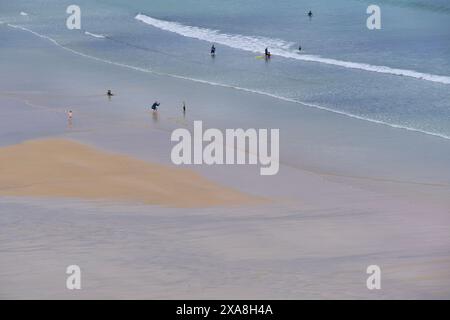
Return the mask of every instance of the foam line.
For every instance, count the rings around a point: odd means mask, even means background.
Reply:
[[[142,14],[137,14],[135,19],[159,29],[178,34],[182,36],[219,44],[233,48],[260,54],[268,46],[272,54],[286,58],[337,66],[347,68],[398,76],[402,76],[445,84],[450,84],[450,76],[437,75],[410,70],[374,65],[363,63],[339,60],[330,58],[326,58],[316,55],[308,55],[300,54],[296,51],[291,49],[295,44],[291,42],[287,42],[283,40],[263,37],[257,37],[222,33],[217,30],[184,25],[177,22],[173,22],[156,19]]]
[[[102,39],[106,38],[106,36],[99,34],[92,33],[87,31],[83,32],[87,35],[97,38],[102,38]]]
[[[304,102],[258,90],[251,89],[230,85],[214,82],[173,74],[164,73],[152,70],[103,59],[77,51],[62,45],[52,38],[21,26],[11,24],[7,24],[9,27],[28,32],[38,37],[49,41],[60,48],[79,56],[100,62],[109,64],[124,68],[130,69],[136,71],[148,73],[196,82],[210,85],[223,87],[266,96],[281,100],[298,104],[338,114],[356,119],[370,122],[391,127],[430,135],[450,140],[450,136],[438,133],[418,129],[402,125],[389,123],[382,121],[364,117],[322,106],[310,103]]]

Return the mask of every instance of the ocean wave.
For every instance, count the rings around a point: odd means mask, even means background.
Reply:
[[[309,55],[301,54],[292,48],[296,44],[279,39],[227,34],[219,31],[206,28],[184,25],[180,23],[156,19],[140,13],[135,16],[135,19],[152,26],[165,31],[172,32],[187,37],[219,44],[233,48],[256,53],[260,53],[268,46],[272,54],[286,58],[310,62],[319,63],[353,69],[414,78],[429,81],[445,84],[450,84],[450,76],[437,75],[410,70],[389,67],[349,61],[345,61],[329,58],[325,58],[318,55]]]
[[[20,15],[23,16],[28,16],[28,14],[27,13],[22,11],[21,13],[20,11]]]
[[[105,35],[97,34],[86,31],[85,30],[84,34],[97,38],[101,38],[103,39],[107,37]]]
[[[301,101],[277,95],[263,91],[246,88],[220,83],[199,79],[173,74],[159,72],[149,69],[134,66],[109,60],[86,54],[72,49],[61,44],[57,41],[50,37],[21,26],[10,24],[6,26],[28,32],[40,38],[47,40],[60,48],[79,56],[100,62],[136,71],[185,80],[201,83],[209,85],[223,87],[270,97],[280,100],[294,103],[338,114],[356,119],[387,126],[394,128],[406,130],[429,135],[439,137],[450,141],[450,136],[440,133],[423,130],[399,124],[395,124],[361,116],[319,105]]]
[[[264,37],[255,37],[240,35],[232,35],[221,33],[217,30],[184,25],[180,24],[181,23],[166,21],[157,19],[141,14],[137,14],[135,19],[160,29],[178,34],[187,37],[205,41],[217,43],[238,49],[254,52],[261,52],[265,47],[276,48],[287,50],[295,43],[285,41],[280,39],[275,39]]]

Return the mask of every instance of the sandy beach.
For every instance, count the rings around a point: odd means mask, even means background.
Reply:
[[[69,51],[26,31],[0,24],[0,37],[5,45],[0,52],[0,297],[4,299],[301,299],[448,299],[450,295],[450,156],[449,139],[371,122],[267,95],[128,67],[125,63],[96,58],[88,51],[85,56]],[[209,128],[280,128],[280,170],[276,176],[260,176],[258,167],[250,165],[207,165],[175,166],[171,161],[171,134],[177,127],[191,130],[194,120],[201,120]],[[65,287],[65,267],[78,264],[83,271],[82,290],[69,291]],[[366,267],[379,264],[383,273],[382,290],[368,290]],[[152,112],[148,107],[155,101],[162,101],[158,113]],[[111,88],[116,95],[109,100],[104,93]],[[388,80],[398,84],[406,80],[398,77]],[[187,101],[187,112],[182,114],[182,101]],[[68,122],[67,111],[73,109],[73,119]],[[420,89],[419,79],[409,86]]]
[[[48,139],[27,142],[9,147],[0,148],[0,163],[5,164],[0,172],[0,195],[7,196],[62,197],[80,199],[90,199],[139,202],[157,205],[168,205],[182,207],[194,207],[243,204],[252,202],[251,197],[229,189],[221,187],[203,178],[194,172],[184,169],[171,168],[160,165],[147,163],[124,156],[108,154],[69,140]]]

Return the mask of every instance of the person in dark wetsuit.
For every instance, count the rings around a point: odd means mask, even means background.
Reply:
[[[153,105],[152,104],[151,108],[153,111],[157,111],[157,110],[160,105],[160,103],[156,101],[155,101]]]
[[[308,12],[309,19],[310,18],[312,18],[313,14],[311,10]]]
[[[111,90],[108,90],[106,94],[109,100],[111,100],[111,99],[114,95]]]
[[[265,58],[268,59],[271,57],[271,53],[269,52],[268,48],[265,48]]]
[[[210,51],[211,56],[215,56],[216,49],[214,45],[215,44],[213,44]]]

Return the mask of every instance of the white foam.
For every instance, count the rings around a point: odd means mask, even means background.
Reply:
[[[139,13],[135,18],[136,19],[160,29],[178,34],[183,36],[205,41],[217,43],[238,49],[254,52],[263,52],[265,47],[276,48],[287,50],[294,44],[280,39],[275,39],[263,37],[253,37],[241,35],[232,35],[221,33],[217,30],[183,25],[179,23],[160,20]]]
[[[350,117],[356,119],[370,122],[395,128],[407,130],[434,136],[450,140],[450,136],[444,134],[427,131],[402,125],[389,123],[382,121],[364,117],[322,106],[306,102],[304,102],[272,94],[267,92],[240,87],[214,82],[173,74],[169,74],[125,64],[105,59],[100,58],[77,51],[62,45],[52,38],[21,26],[11,24],[7,24],[9,27],[28,32],[38,37],[49,41],[59,47],[74,54],[97,61],[141,72],[149,73],[162,76],[166,76],[210,85],[223,87],[266,96],[281,100],[298,104]]]
[[[28,14],[27,13],[22,11],[21,13],[20,11],[20,15],[23,16],[28,16]]]
[[[310,62],[320,63],[347,68],[393,75],[399,76],[403,76],[445,84],[450,84],[450,77],[446,76],[424,73],[412,70],[401,69],[356,62],[345,61],[329,58],[324,58],[318,55],[306,55],[300,54],[295,50],[290,49],[296,44],[279,39],[276,39],[221,33],[217,30],[184,25],[177,22],[173,22],[156,19],[142,14],[137,14],[135,19],[162,30],[172,32],[187,37],[224,45],[229,47],[246,51],[258,53],[262,52],[264,48],[269,47],[272,54],[286,58]]]
[[[92,33],[87,31],[83,32],[87,35],[97,38],[104,38],[102,39],[106,38],[106,36],[99,34]]]

